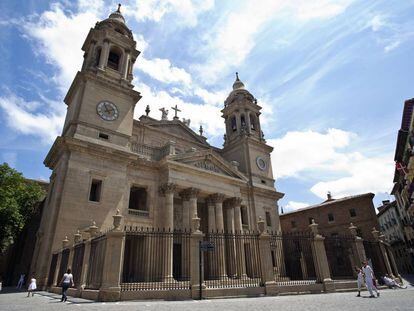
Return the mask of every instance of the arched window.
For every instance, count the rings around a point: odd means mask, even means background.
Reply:
[[[246,123],[244,114],[242,114],[241,117],[241,125],[242,127],[246,126]]]
[[[236,118],[234,115],[231,119],[231,128],[233,132],[237,130]]]
[[[256,130],[255,118],[253,114],[250,114],[250,124],[251,130]]]
[[[111,49],[109,53],[107,66],[112,69],[117,70],[119,70],[121,58],[121,52],[116,49]]]

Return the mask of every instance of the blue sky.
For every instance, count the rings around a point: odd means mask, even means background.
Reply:
[[[404,100],[414,97],[412,83],[414,39],[414,1],[292,0],[252,1],[131,0],[122,2],[122,11],[142,53],[134,66],[135,87],[143,96],[134,113],[137,119],[149,103],[152,117],[160,118],[159,108],[177,105],[183,110],[182,117],[191,118],[191,126],[195,131],[202,124],[211,144],[221,147],[224,126],[220,110],[234,80],[234,73],[238,71],[242,80],[263,108],[261,120],[267,142],[274,147],[272,162],[277,189],[287,195],[280,203],[286,211],[321,202],[330,190],[335,197],[374,191],[376,204],[387,198],[392,186],[394,148]],[[30,178],[48,179],[51,172],[41,164],[56,136],[60,134],[66,109],[63,98],[82,61],[81,45],[91,27],[116,9],[116,1],[2,1],[0,5],[0,121],[0,162],[6,161]]]

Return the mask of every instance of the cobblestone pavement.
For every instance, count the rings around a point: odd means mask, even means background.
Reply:
[[[251,298],[223,299],[218,299],[198,301],[130,301],[111,303],[93,302],[78,298],[69,298],[67,303],[60,303],[60,296],[45,292],[37,292],[34,297],[27,298],[25,292],[13,293],[2,292],[0,295],[0,311],[27,310],[35,311],[40,310],[115,310],[173,311],[202,310],[243,311],[246,310],[252,311],[281,310],[285,311],[296,310],[335,310],[339,311],[346,310],[368,310],[388,310],[386,311],[396,310],[400,311],[407,310],[414,310],[414,288],[407,289],[387,290],[382,290],[379,298],[371,299],[367,297],[367,292],[363,292],[363,297],[357,298],[354,292],[323,294],[283,296]]]

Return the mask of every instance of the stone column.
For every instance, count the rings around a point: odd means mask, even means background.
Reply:
[[[224,233],[223,207],[224,195],[217,193],[210,196],[211,201],[214,202],[215,208],[215,217],[216,217],[215,221],[216,229],[218,233],[216,237],[216,247],[215,252],[217,260],[217,274],[219,278],[223,279],[227,277],[226,260]]]
[[[99,62],[99,64],[98,68],[102,70],[104,70],[107,65],[107,62],[109,54],[109,40],[104,38],[103,47],[101,51]]]
[[[393,273],[389,259],[386,249],[386,247],[383,241],[383,235],[380,235],[380,232],[376,230],[375,226],[372,231],[372,235],[373,235],[375,241],[379,243],[380,251],[383,258],[384,263],[388,274],[393,276]]]
[[[365,248],[364,250],[363,240],[361,237],[357,236],[357,227],[355,226],[351,223],[349,229],[349,230],[351,234],[354,239],[352,247],[354,256],[354,261],[356,266],[362,266],[362,261],[363,263],[366,259]]]
[[[263,219],[259,218],[257,223],[259,230],[259,237],[258,241],[259,245],[259,254],[261,270],[261,278],[262,282],[265,286],[266,295],[275,295],[278,293],[276,283],[274,278],[274,274],[271,255],[270,242],[270,236],[265,230],[265,223]]]
[[[59,281],[60,283],[60,279],[58,279],[62,277],[63,276],[59,276],[60,264],[61,264],[62,256],[62,252],[61,250],[58,254],[58,256],[56,264],[56,268],[54,273],[53,280],[51,287],[59,285],[58,284]]]
[[[88,239],[88,240],[84,242],[84,250],[83,261],[83,265],[81,273],[80,280],[75,280],[75,284],[79,291],[80,291],[80,295],[82,298],[82,291],[86,286],[87,278],[89,270],[89,265],[91,246],[91,239]]]
[[[226,219],[227,236],[226,243],[227,270],[228,276],[232,277],[236,276],[237,272],[237,261],[236,244],[235,227],[234,206],[235,204],[233,200],[237,198],[232,198],[225,201]]]
[[[318,281],[323,283],[325,293],[326,292],[330,292],[335,290],[333,280],[332,282],[329,266],[325,248],[324,241],[325,238],[319,234],[318,230],[318,226],[313,219],[312,222],[309,226],[313,235],[313,240],[311,244],[314,263]]]
[[[102,277],[102,283],[99,292],[99,301],[116,301],[120,300],[121,287],[120,286],[125,243],[125,234],[121,229],[121,223],[122,217],[117,209],[117,213],[113,217],[113,221],[114,229],[106,234],[106,244]]]
[[[232,202],[234,205],[234,221],[236,237],[236,251],[237,273],[238,277],[246,277],[246,263],[244,245],[245,244],[242,225],[241,210],[241,206],[242,198],[233,198]]]
[[[200,289],[200,283],[204,283],[203,282],[203,271],[201,271],[201,282],[200,281],[200,260],[202,260],[202,257],[200,257],[200,244],[203,238],[203,233],[199,229],[200,224],[200,220],[197,216],[192,219],[192,230],[190,242],[190,274],[191,296],[194,299],[198,299],[200,296],[200,290],[202,290],[204,286],[202,284]]]
[[[215,204],[213,200],[209,199],[207,200],[208,216],[208,233],[212,233],[212,232],[216,231],[216,221],[215,208]]]
[[[130,56],[131,51],[127,49],[124,54],[123,60],[122,73],[122,78],[126,80],[127,80],[128,76],[128,68]]]
[[[246,117],[245,115],[246,120],[244,121],[246,121],[247,131],[249,133],[251,133],[251,128],[250,117],[250,113],[251,113],[248,109],[246,112]]]
[[[180,194],[180,196],[183,200],[183,220],[184,228],[188,228],[189,229],[191,228],[192,218],[196,216],[193,215],[197,215],[197,196],[199,192],[199,189],[193,188],[188,188],[183,190]]]
[[[173,238],[174,222],[173,224],[174,216],[174,211],[173,207],[174,199],[174,193],[176,188],[175,184],[171,183],[164,183],[160,188],[160,193],[165,197],[164,204],[164,220],[163,225],[165,230],[171,231],[171,234],[166,235],[164,241],[165,257],[158,259],[161,261],[163,269],[162,270],[162,277],[163,281],[170,281],[173,277],[172,273],[173,271]]]

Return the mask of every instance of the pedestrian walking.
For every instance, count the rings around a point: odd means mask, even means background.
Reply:
[[[358,289],[358,293],[357,297],[360,297],[361,290],[362,284],[363,286],[363,281],[364,277],[363,272],[361,268],[356,266],[355,269],[357,273],[357,281]]]
[[[374,290],[379,298],[380,294],[378,290],[374,285],[374,281],[373,281],[375,278],[374,273],[371,267],[369,266],[367,261],[365,261],[362,269],[365,276],[365,283],[368,290],[370,294],[370,298],[374,298],[376,296],[374,296],[373,292]]]
[[[31,297],[30,296],[31,293],[33,298],[34,294],[34,291],[37,289],[36,280],[34,276],[32,276],[28,289],[28,293],[27,297]]]
[[[18,283],[16,287],[17,289],[21,289],[24,284],[25,276],[25,274],[21,274],[19,278]]]
[[[66,302],[67,300],[67,293],[66,295],[67,290],[70,286],[74,286],[73,276],[71,272],[71,271],[70,267],[65,274],[63,276],[61,281],[62,291],[62,295],[61,302]]]

